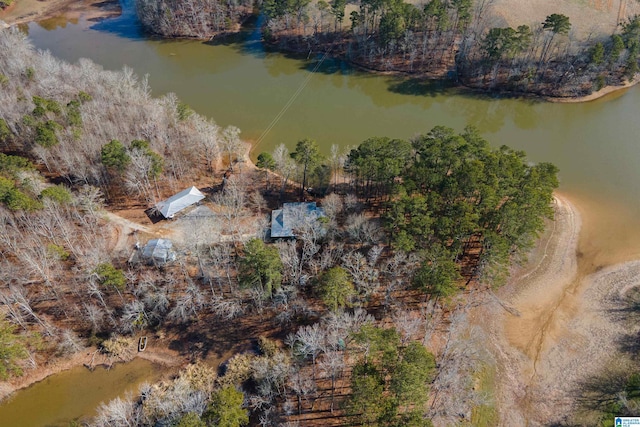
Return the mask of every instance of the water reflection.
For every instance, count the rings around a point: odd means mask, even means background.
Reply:
[[[111,33],[120,37],[123,37],[135,40],[139,40],[145,38],[145,33],[143,28],[137,17],[135,9],[135,0],[119,0],[120,2],[122,12],[119,16],[101,20],[91,26],[91,29],[98,31]]]
[[[77,25],[80,20],[77,18],[68,18],[65,16],[58,16],[54,17],[40,21],[37,24],[42,28],[49,31],[59,28],[66,28],[67,24]]]

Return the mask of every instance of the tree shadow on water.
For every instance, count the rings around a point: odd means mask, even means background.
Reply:
[[[390,83],[388,87],[389,91],[395,93],[403,95],[424,96],[429,96],[433,97],[446,94],[446,92],[456,86],[452,82],[444,80],[432,80],[424,78],[418,78],[414,77],[408,78],[403,77],[401,78],[394,78]]]

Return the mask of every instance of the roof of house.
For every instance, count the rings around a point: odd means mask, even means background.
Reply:
[[[297,203],[284,203],[282,209],[272,211],[271,233],[271,237],[295,237],[294,229],[300,226],[303,222],[320,218],[325,216],[324,212],[321,207],[317,207],[315,202],[301,202]]]
[[[152,239],[146,244],[142,250],[142,255],[145,259],[157,262],[162,263],[175,259],[175,254],[172,250],[173,245],[171,241],[167,239]]]
[[[171,218],[178,212],[196,203],[205,198],[205,196],[195,187],[193,186],[184,190],[165,200],[160,202],[156,205],[156,209],[166,218]]]

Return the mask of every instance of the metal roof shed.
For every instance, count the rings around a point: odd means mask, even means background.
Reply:
[[[295,237],[294,229],[301,227],[307,222],[311,222],[325,216],[323,209],[317,206],[315,202],[300,202],[296,203],[284,203],[282,209],[272,211],[271,234],[271,238],[282,237]]]
[[[163,201],[159,202],[156,206],[156,209],[166,218],[171,218],[178,212],[196,203],[205,198],[205,197],[196,187],[192,186]]]

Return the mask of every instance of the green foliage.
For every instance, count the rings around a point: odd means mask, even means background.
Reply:
[[[355,295],[356,291],[347,271],[341,267],[333,267],[322,274],[319,279],[319,293],[324,303],[333,311],[346,306],[350,305],[350,298]]]
[[[53,244],[48,244],[47,247],[47,253],[50,257],[64,261],[68,260],[70,256],[70,253],[64,249],[64,247],[59,245]]]
[[[69,125],[77,127],[82,127],[82,118],[80,110],[81,102],[76,100],[73,100],[68,103],[66,107],[66,111],[67,121]]]
[[[384,412],[386,404],[384,394],[383,396],[385,382],[383,377],[374,364],[366,362],[355,364],[353,368],[351,380],[351,395],[347,403],[346,409],[348,414],[357,417],[359,422],[364,425],[369,425],[377,422]]]
[[[6,205],[10,210],[17,211],[21,210],[30,211],[39,209],[43,206],[37,201],[32,198],[18,188],[13,180],[0,176],[0,202]]]
[[[400,335],[394,328],[386,329],[377,327],[370,325],[364,325],[358,332],[353,335],[354,341],[369,350],[365,360],[374,362],[385,371],[391,371],[397,362],[398,354],[398,347],[400,343]]]
[[[410,143],[403,140],[391,139],[384,137],[374,137],[366,140],[357,147],[351,150],[345,164],[345,169],[364,185],[365,196],[369,196],[374,192],[390,192],[394,189],[395,180],[405,172],[412,156],[412,149]]]
[[[383,219],[395,247],[403,251],[422,250],[426,261],[414,279],[414,285],[436,295],[447,296],[455,289],[454,283],[458,277],[457,268],[453,261],[465,256],[473,243],[483,245],[476,273],[499,284],[504,278],[504,273],[512,257],[527,250],[544,227],[544,218],[553,216],[551,204],[553,190],[558,186],[556,167],[548,163],[533,165],[527,164],[524,152],[512,150],[505,146],[493,151],[475,129],[469,127],[461,134],[457,134],[450,128],[436,127],[427,134],[418,136],[412,141],[413,155],[400,177],[404,187],[404,194],[388,203]]]
[[[275,289],[276,291],[281,286],[283,266],[279,253],[276,247],[272,246],[267,246],[261,239],[250,239],[244,247],[244,254],[239,261],[239,271],[238,273],[240,285],[244,287],[258,287],[262,290],[265,297],[270,297]]]
[[[3,74],[0,73],[0,86],[4,86],[9,82],[9,78]]]
[[[32,67],[27,67],[25,70],[25,75],[27,79],[27,80],[32,81],[35,79],[35,69]]]
[[[141,152],[145,155],[150,158],[152,164],[149,173],[149,178],[157,178],[162,172],[164,165],[164,159],[158,154],[151,150],[149,141],[143,140],[132,140],[130,148],[132,150],[137,150]]]
[[[83,91],[80,91],[78,94],[78,98],[81,103],[82,104],[83,104],[92,100],[92,96],[87,93]]]
[[[306,138],[297,142],[295,151],[290,153],[291,158],[303,167],[303,177],[301,190],[303,191],[306,188],[308,171],[313,169],[321,162],[323,158],[315,141]]]
[[[412,282],[413,286],[430,295],[445,298],[454,294],[458,289],[456,282],[461,278],[458,265],[450,257],[448,253],[439,246],[435,246],[427,255],[426,260],[418,270],[415,275]]]
[[[194,114],[194,112],[186,103],[180,102],[179,102],[176,108],[176,111],[178,116],[178,120],[180,121],[184,121],[186,120]]]
[[[532,38],[532,32],[529,26],[523,25],[516,30],[510,27],[504,28],[491,28],[482,41],[482,48],[490,60],[496,61],[505,58],[512,58],[523,52],[530,46]]]
[[[442,31],[446,31],[449,27],[449,17],[447,7],[447,2],[444,0],[432,0],[424,5],[424,13],[427,18],[430,18],[436,22],[436,26],[437,30]]]
[[[256,166],[259,168],[271,170],[275,170],[276,166],[275,161],[272,156],[269,152],[263,152],[259,154],[257,158],[257,162]]]
[[[615,34],[611,36],[611,45],[609,55],[611,64],[619,60],[620,55],[625,47],[623,38],[619,35]]]
[[[412,405],[418,405],[426,402],[428,386],[435,371],[435,360],[433,355],[427,351],[425,347],[418,342],[411,342],[402,352],[402,359],[398,365],[391,381],[391,389],[396,395],[399,401],[407,406]]]
[[[48,120],[44,122],[36,124],[36,135],[35,142],[40,145],[46,148],[52,147],[58,144],[59,142],[56,131],[63,129],[59,124],[52,120]]]
[[[207,421],[218,427],[239,427],[248,424],[249,418],[247,410],[243,408],[244,394],[232,386],[227,386],[212,393],[211,401],[203,417]]]
[[[621,37],[623,41],[626,48],[631,49],[633,45],[640,42],[640,15],[636,15],[628,18],[627,22],[622,24]]]
[[[105,287],[113,287],[118,290],[124,290],[126,283],[126,278],[123,272],[115,267],[110,263],[100,263],[93,271],[93,273],[96,274],[101,285]]]
[[[605,53],[605,49],[603,44],[598,42],[589,50],[589,58],[590,62],[596,65],[601,65],[604,61]]]
[[[0,118],[0,142],[4,142],[9,141],[13,134],[10,129],[7,123],[4,119]]]
[[[396,425],[404,427],[433,427],[432,421],[425,419],[421,411],[414,410],[410,412],[406,413],[401,416],[400,422]]]
[[[37,96],[33,96],[32,100],[34,101],[35,107],[32,113],[35,117],[39,117],[44,116],[46,112],[50,112],[56,115],[61,114],[61,108],[58,102],[54,100],[45,99]]]
[[[423,418],[423,409],[428,399],[429,385],[433,379],[436,368],[434,356],[419,342],[411,342],[405,348],[400,345],[399,335],[395,329],[384,329],[367,325],[354,335],[354,339],[363,352],[363,359],[353,367],[351,382],[352,393],[347,402],[346,407],[347,413],[356,417],[360,423],[368,425],[393,426],[430,426],[431,423]]]
[[[7,175],[14,175],[20,171],[26,171],[35,170],[35,168],[31,162],[27,159],[20,156],[8,155],[0,152],[0,173]]]
[[[131,159],[125,146],[119,140],[112,140],[101,148],[101,161],[104,166],[115,169],[119,172],[123,172],[130,163]]]
[[[336,21],[337,22],[341,24],[343,21],[345,14],[345,9],[347,2],[346,0],[331,0],[330,4],[331,8],[331,12],[334,16]]]
[[[567,35],[571,27],[570,19],[566,15],[554,13],[546,17],[545,21],[542,23],[543,29],[552,31],[555,34],[560,34]]]
[[[461,29],[465,29],[471,21],[472,17],[471,12],[472,12],[473,0],[452,0],[452,4],[456,11],[458,19],[458,25]]]
[[[627,78],[631,80],[639,70],[638,61],[638,55],[640,52],[640,42],[634,41],[629,45],[628,52],[628,56],[625,65],[624,71]]]
[[[41,193],[40,197],[44,199],[49,199],[59,204],[70,204],[72,201],[72,195],[70,191],[65,187],[61,185],[56,185],[45,188]]]
[[[193,412],[189,412],[182,417],[174,426],[177,427],[207,427],[207,425],[197,414]]]
[[[19,336],[15,335],[15,326],[4,319],[0,319],[0,380],[7,380],[10,376],[14,375],[18,376],[22,374],[22,369],[18,363],[22,359],[28,356],[27,350]]]

